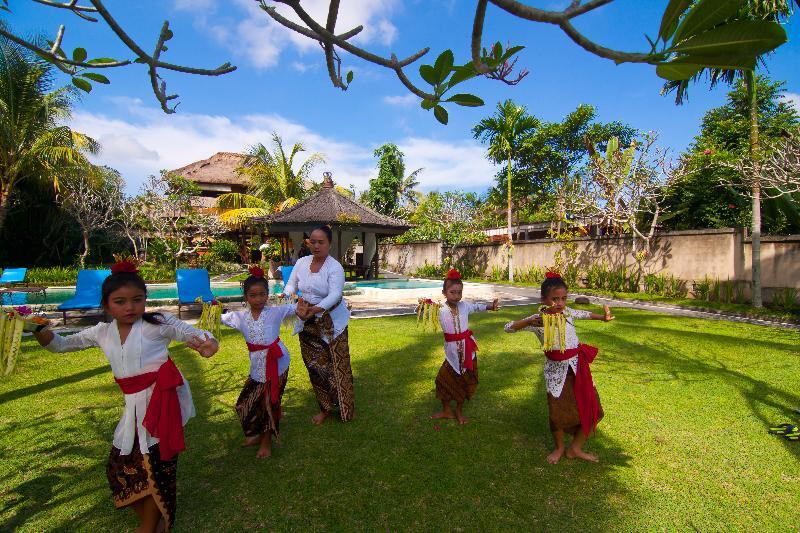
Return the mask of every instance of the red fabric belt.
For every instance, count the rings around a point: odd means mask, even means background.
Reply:
[[[546,351],[545,355],[548,359],[556,361],[564,361],[578,355],[578,368],[575,378],[574,391],[583,433],[588,436],[590,432],[595,430],[599,415],[599,403],[595,392],[590,368],[590,364],[598,354],[598,348],[584,344],[580,344],[577,348],[569,349],[562,352],[558,350]]]
[[[463,368],[469,370],[474,370],[473,354],[474,354],[478,351],[478,347],[473,337],[473,332],[469,329],[457,334],[444,333],[444,338],[446,342],[450,342],[465,341],[465,353],[464,357]]]
[[[266,350],[265,377],[269,384],[268,388],[270,397],[269,397],[271,405],[279,403],[280,389],[278,367],[278,361],[283,355],[280,345],[280,338],[278,337],[271,344],[267,345],[247,343],[248,350],[251,352]]]
[[[142,391],[155,384],[142,424],[151,435],[159,439],[160,459],[165,460],[172,459],[185,449],[185,444],[181,410],[176,388],[184,384],[183,379],[178,369],[172,360],[168,358],[156,371],[125,378],[114,378],[124,394],[132,394]]]

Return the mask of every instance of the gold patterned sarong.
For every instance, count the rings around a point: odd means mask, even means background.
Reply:
[[[327,312],[320,317],[313,317],[305,322],[305,327],[299,334],[302,357],[305,365],[320,408],[326,412],[338,407],[342,421],[350,421],[354,415],[354,401],[353,378],[351,369],[347,327],[338,337],[333,338],[333,320]],[[330,339],[330,343],[323,341],[323,335]]]

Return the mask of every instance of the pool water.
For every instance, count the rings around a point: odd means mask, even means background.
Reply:
[[[365,281],[358,281],[353,283],[356,287],[361,288],[399,289],[416,289],[439,288],[442,286],[442,282],[434,281],[410,280],[369,280]]]
[[[6,305],[26,305],[59,304],[75,296],[74,288],[62,288],[55,287],[48,288],[45,295],[38,293],[19,293],[3,294],[1,304]],[[347,283],[344,289],[349,290],[361,288],[398,289],[424,289],[441,287],[441,283],[437,281],[405,280],[367,280]],[[177,288],[175,284],[148,285],[148,301],[152,300],[177,299]],[[211,289],[215,297],[234,297],[243,295],[239,283],[211,283]],[[282,282],[271,282],[271,292],[276,293],[282,289]]]

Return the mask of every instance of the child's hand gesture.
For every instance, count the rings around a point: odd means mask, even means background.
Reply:
[[[543,321],[540,315],[534,315],[530,317],[529,317],[523,320],[525,321],[527,326],[539,327],[543,327]]]
[[[219,350],[219,345],[217,341],[206,333],[203,339],[196,336],[191,337],[186,343],[187,346],[197,351],[202,356],[208,358],[214,355]]]
[[[499,309],[499,299],[495,298],[492,303],[492,305],[487,307],[487,310],[492,311],[498,311]]]
[[[608,322],[615,319],[615,318],[612,314],[610,308],[606,305],[603,306],[604,312],[603,322]]]

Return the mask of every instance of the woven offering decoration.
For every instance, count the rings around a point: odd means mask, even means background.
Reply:
[[[434,332],[437,332],[440,328],[438,316],[442,305],[437,301],[430,299],[421,298],[418,300],[417,315],[417,326],[422,326],[423,331],[429,329]]]

